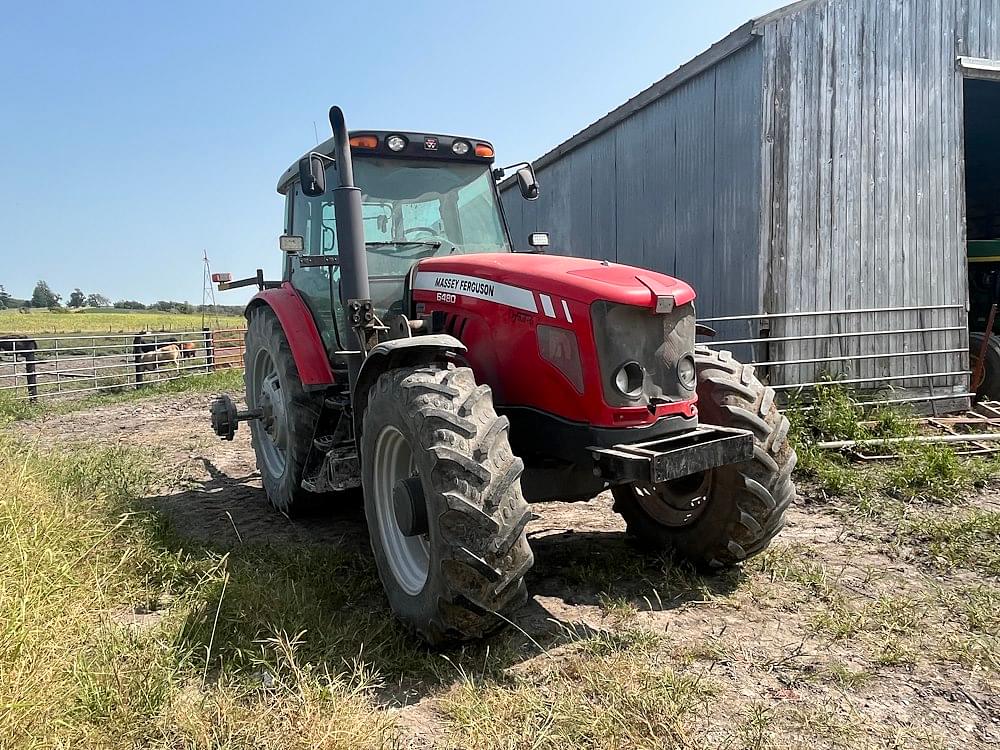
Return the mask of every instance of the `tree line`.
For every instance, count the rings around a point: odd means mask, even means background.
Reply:
[[[74,288],[64,306],[71,309],[94,308],[136,310],[148,310],[178,313],[193,313],[214,310],[225,313],[238,314],[242,312],[242,306],[225,305],[209,306],[192,304],[186,301],[161,300],[148,304],[134,300],[120,300],[113,302],[101,293],[85,293],[79,288]],[[0,309],[29,309],[33,308],[50,309],[63,309],[63,296],[54,291],[46,281],[40,279],[34,287],[31,297],[27,299],[14,298],[0,283]]]

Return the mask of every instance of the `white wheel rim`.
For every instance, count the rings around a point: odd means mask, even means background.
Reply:
[[[400,431],[392,426],[385,426],[376,439],[373,460],[373,499],[381,545],[393,576],[400,587],[411,596],[418,594],[425,586],[429,574],[430,562],[430,547],[428,535],[409,537],[403,534],[396,517],[393,499],[393,490],[398,482],[417,475],[413,453],[406,439]]]
[[[279,379],[272,359],[267,349],[260,349],[254,359],[251,386],[248,390],[252,400],[248,399],[250,408],[261,408],[265,413],[258,426],[262,458],[269,475],[279,477],[284,473],[289,439],[286,411]]]

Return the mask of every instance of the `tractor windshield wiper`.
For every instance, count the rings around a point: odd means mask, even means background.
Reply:
[[[438,241],[425,241],[396,240],[392,241],[367,241],[365,246],[374,246],[378,247],[391,246],[428,246],[436,249],[441,247],[442,242]]]

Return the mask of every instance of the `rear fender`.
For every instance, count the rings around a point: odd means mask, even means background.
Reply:
[[[367,406],[370,390],[380,376],[391,369],[446,361],[451,357],[460,356],[468,350],[456,337],[443,334],[433,334],[392,340],[381,343],[373,348],[362,365],[353,397],[353,411],[356,443],[360,446],[364,412]]]
[[[308,389],[317,389],[334,384],[335,380],[323,342],[310,311],[294,288],[287,282],[277,288],[264,290],[253,297],[246,309],[245,314],[248,320],[252,311],[262,306],[269,306],[277,317],[290,347],[301,382]]]

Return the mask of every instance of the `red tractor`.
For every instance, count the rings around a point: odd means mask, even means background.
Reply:
[[[347,131],[340,108],[329,111],[334,135],[281,175],[277,191],[286,197],[283,281],[255,278],[219,284],[221,289],[256,284],[261,290],[246,307],[246,411],[239,412],[227,396],[212,404],[213,425],[218,435],[231,439],[239,421],[248,420],[264,489],[275,508],[289,515],[318,500],[336,503],[336,492],[361,486],[372,547],[390,605],[401,620],[432,644],[480,637],[499,627],[526,598],[525,576],[534,560],[526,535],[531,501],[583,501],[609,489],[630,533],[656,554],[670,553],[709,570],[733,566],[764,549],[780,528],[795,491],[791,476],[796,459],[772,390],[729,354],[696,347],[695,292],[686,283],[658,273],[602,261],[543,255],[546,235],[532,235],[533,253],[514,253],[496,187],[505,170],[493,168],[494,148],[481,139],[395,131]],[[535,200],[539,190],[530,165],[515,165],[522,197]]]

